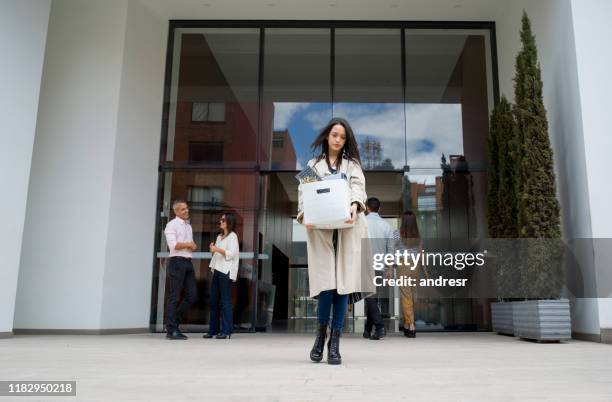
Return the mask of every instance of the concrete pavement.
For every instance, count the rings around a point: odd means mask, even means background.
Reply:
[[[489,333],[419,333],[416,340],[393,334],[380,341],[365,340],[356,335],[345,335],[341,341],[342,366],[310,363],[308,355],[314,336],[299,334],[235,334],[231,340],[205,340],[195,333],[188,341],[167,341],[162,334],[86,336],[18,336],[0,341],[0,380],[77,380],[77,397],[65,400],[113,400],[300,401],[336,400],[365,401],[448,401],[492,401],[543,401],[612,401],[612,345],[575,341],[559,344],[539,344]]]

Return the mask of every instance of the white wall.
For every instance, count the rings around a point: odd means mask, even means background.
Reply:
[[[438,21],[492,21],[497,14],[498,4],[506,0],[413,0],[391,1],[356,0],[284,0],[280,1],[260,0],[225,0],[221,1],[207,0],[141,0],[143,4],[169,19],[254,20],[409,20]]]
[[[608,0],[572,0],[573,23],[576,43],[583,123],[585,148],[588,156],[586,163],[590,206],[592,221],[592,236],[597,239],[612,238],[612,215],[610,211],[610,200],[612,200],[612,188],[610,181],[608,157],[612,146],[612,113],[610,113],[610,95],[612,91],[612,81],[609,76],[612,69],[612,51],[610,47],[610,38],[612,38],[612,26],[609,21],[612,16],[612,3]],[[598,274],[598,281],[610,280],[608,273],[612,265],[608,242],[597,241],[595,249],[595,262]],[[612,299],[598,299],[599,307],[599,320],[601,328],[612,328]]]
[[[85,2],[78,0],[55,0],[52,7],[30,187],[24,244],[29,245],[23,251],[15,321],[15,329],[84,330],[145,329],[149,326],[154,248],[155,218],[164,75],[168,22],[141,5],[139,0],[117,0],[102,2]]]
[[[76,0],[54,0],[52,4],[30,181],[14,327],[20,329],[99,329],[107,237],[109,221],[114,157],[127,8],[126,0],[87,2]]]
[[[157,187],[164,77],[168,23],[147,9],[142,7],[138,1],[130,1],[128,9],[127,29],[126,33],[116,142],[115,149],[109,224],[107,239],[101,328],[148,328],[150,315],[156,212]]]
[[[37,114],[45,47],[51,0],[1,0],[0,5],[0,51],[2,55],[0,66],[0,181],[2,185],[2,197],[0,197],[0,208],[4,212],[3,229],[0,233],[0,253],[3,262],[0,271],[0,335],[12,332],[13,327],[14,311],[26,208],[27,195]]]

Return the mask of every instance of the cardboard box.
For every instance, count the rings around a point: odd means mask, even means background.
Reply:
[[[345,223],[346,220],[350,219],[350,189],[347,181],[342,179],[335,180],[326,180],[302,184],[302,190],[304,213],[304,223],[313,225],[319,229],[336,229],[352,227],[354,225]]]

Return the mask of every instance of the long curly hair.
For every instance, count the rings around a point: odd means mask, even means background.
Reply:
[[[335,165],[335,169],[340,169],[342,158],[346,158],[361,165],[359,150],[353,131],[349,123],[345,119],[334,116],[320,133],[312,144],[311,149],[313,153],[320,152],[316,159],[317,162],[325,157],[329,166],[330,165],[328,139],[330,132],[335,125],[340,125],[345,128],[346,136],[346,141],[340,153],[340,157],[336,159]]]

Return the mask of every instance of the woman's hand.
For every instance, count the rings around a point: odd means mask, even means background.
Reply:
[[[357,203],[353,203],[352,205],[351,203],[351,218],[348,220],[344,222],[348,224],[353,224],[355,221],[357,217],[358,204]]]
[[[309,229],[314,229],[314,225],[310,224],[305,224],[306,228]]]
[[[217,253],[217,248],[214,243],[211,242],[209,246],[209,248],[210,252],[214,254],[216,251]]]

